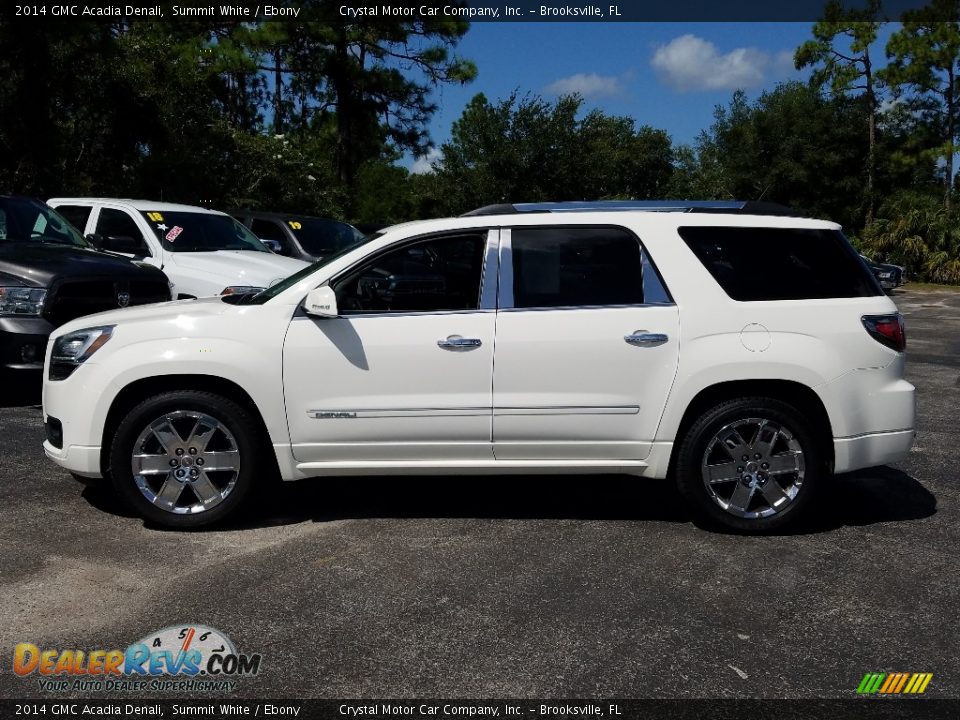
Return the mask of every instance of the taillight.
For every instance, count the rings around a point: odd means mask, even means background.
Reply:
[[[862,317],[863,324],[868,333],[876,340],[882,344],[898,352],[904,352],[906,345],[906,339],[904,325],[902,316],[898,313],[889,315],[871,315]]]

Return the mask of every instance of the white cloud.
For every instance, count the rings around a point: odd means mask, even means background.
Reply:
[[[602,76],[595,73],[578,73],[557,80],[544,87],[545,93],[553,95],[565,95],[577,93],[587,99],[616,96],[624,93],[624,77],[610,76]]]
[[[724,54],[720,52],[714,43],[691,34],[686,34],[656,48],[651,63],[661,81],[678,91],[750,89],[762,85],[768,74],[782,75],[793,68],[792,55],[788,50],[773,55],[755,48],[744,47],[734,49]]]
[[[434,172],[432,164],[441,158],[441,151],[437,148],[430,148],[425,156],[421,156],[416,158],[410,168],[410,172],[414,174],[426,174]]]

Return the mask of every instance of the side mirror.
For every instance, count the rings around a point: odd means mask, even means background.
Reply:
[[[102,235],[91,233],[85,236],[86,240],[97,249],[101,249],[102,245],[104,239]]]
[[[276,240],[266,239],[261,239],[261,241],[271,252],[279,254],[281,253],[282,247],[280,242]]]
[[[309,315],[320,317],[338,317],[337,299],[334,290],[329,286],[325,285],[310,291],[306,297],[304,304],[304,311]]]

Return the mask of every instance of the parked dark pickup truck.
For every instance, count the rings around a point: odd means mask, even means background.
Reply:
[[[141,266],[125,258],[95,250],[70,224],[47,205],[29,198],[0,195],[0,370],[42,370],[48,336],[53,329],[77,317],[116,308],[170,300],[170,288],[166,276],[156,268]]]

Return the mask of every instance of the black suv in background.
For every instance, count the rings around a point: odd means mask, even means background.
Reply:
[[[280,213],[240,210],[229,212],[233,216],[276,253],[309,262],[314,262],[352,246],[363,240],[365,235],[352,225],[333,219]]]
[[[28,198],[0,194],[0,370],[42,370],[48,336],[54,328],[78,317],[115,308],[171,300],[170,287],[166,276],[156,268],[139,265],[125,258],[95,250],[74,227],[47,205]]]

